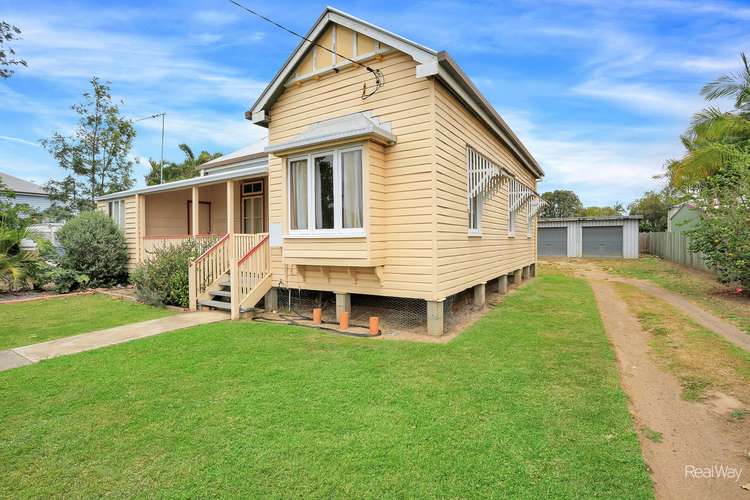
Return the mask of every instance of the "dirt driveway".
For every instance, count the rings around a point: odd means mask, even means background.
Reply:
[[[683,400],[681,384],[675,376],[664,370],[650,354],[649,333],[643,330],[638,319],[619,296],[613,283],[624,279],[613,277],[593,264],[581,263],[567,263],[577,274],[586,278],[593,288],[606,331],[613,345],[619,366],[622,384],[630,400],[630,407],[637,429],[645,460],[652,473],[657,499],[691,499],[728,498],[750,499],[750,445],[750,422],[730,423],[724,413],[727,396],[717,394],[714,398],[700,402]]]

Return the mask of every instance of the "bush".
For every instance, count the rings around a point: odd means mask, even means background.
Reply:
[[[35,252],[26,251],[22,249],[22,241],[30,236],[26,229],[17,229],[0,226],[0,282],[7,290],[16,291],[34,287],[36,275],[41,274],[40,270],[43,263]]]
[[[63,254],[60,260],[61,267],[89,276],[91,286],[109,286],[126,281],[128,256],[124,234],[111,218],[102,212],[93,211],[83,213],[67,222],[58,233],[58,240],[63,250]]]
[[[57,267],[53,269],[49,274],[50,281],[53,283],[55,291],[62,294],[67,293],[73,290],[86,287],[89,281],[88,276],[69,269]]]
[[[210,246],[212,242],[201,242],[194,240],[187,240],[180,243],[165,246],[152,252],[145,262],[138,266],[131,275],[131,280],[136,287],[137,295],[140,300],[151,305],[173,305],[185,308],[189,306],[189,265]]]

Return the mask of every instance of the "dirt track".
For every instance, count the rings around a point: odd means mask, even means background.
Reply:
[[[650,354],[649,334],[643,330],[637,318],[618,295],[612,283],[620,280],[590,266],[578,267],[577,273],[588,279],[594,291],[606,331],[614,347],[619,366],[622,384],[629,398],[631,411],[638,430],[639,438],[646,462],[652,473],[657,499],[693,499],[728,498],[750,499],[750,492],[741,486],[750,484],[750,461],[747,454],[750,449],[750,425],[733,425],[717,409],[722,401],[691,402],[681,398],[682,387],[675,377],[658,366]],[[743,469],[739,478],[697,478],[700,469],[713,466],[725,466]],[[662,433],[662,442],[656,442],[645,437],[647,429]]]

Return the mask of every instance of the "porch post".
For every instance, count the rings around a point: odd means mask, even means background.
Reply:
[[[199,186],[192,186],[191,211],[191,231],[194,238],[199,234],[199,206],[200,202],[199,197]]]
[[[226,183],[226,190],[227,222],[227,234],[235,234],[235,199],[234,188],[235,184],[234,180],[228,180]]]

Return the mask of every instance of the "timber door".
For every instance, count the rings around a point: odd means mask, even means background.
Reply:
[[[246,234],[253,234],[265,232],[264,196],[263,181],[246,182],[242,186],[242,232]]]

